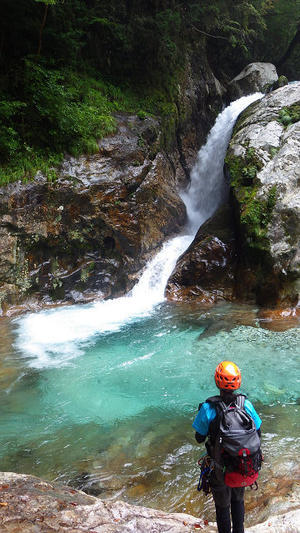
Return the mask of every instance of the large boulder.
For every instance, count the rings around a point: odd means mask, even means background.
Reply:
[[[267,92],[278,80],[276,68],[272,63],[256,62],[248,65],[229,83],[228,89],[231,100],[234,100],[243,96],[258,92]]]
[[[199,530],[209,533],[217,533],[216,525],[199,518],[183,513],[170,513],[140,506],[130,505],[122,501],[102,500],[66,486],[53,482],[49,483],[33,476],[18,474],[3,471],[0,475],[0,529],[2,533],[74,533],[78,532],[97,533],[190,533]],[[297,533],[299,529],[300,511],[296,504],[291,503],[291,508],[277,515],[269,515],[268,519],[262,523],[246,529],[246,533]]]
[[[116,116],[117,132],[99,142],[99,153],[78,158],[66,157],[60,169],[56,171],[57,178],[50,183],[40,172],[32,183],[14,183],[0,189],[0,313],[11,313],[19,310],[63,303],[84,302],[96,298],[108,298],[124,294],[132,287],[149,258],[157,251],[164,240],[180,230],[185,221],[185,207],[176,191],[186,185],[199,148],[203,142],[222,105],[223,88],[213,75],[207,62],[204,44],[200,45],[186,59],[186,67],[179,83],[176,103],[162,104],[160,116],[156,119],[120,114]]]
[[[179,259],[166,287],[166,295],[168,299],[173,300],[187,301],[194,300],[204,303],[213,303],[224,300],[232,300],[234,293],[234,279],[236,259],[235,233],[232,212],[228,204],[219,209],[198,231],[195,238],[189,247]]]
[[[190,533],[198,529],[204,529],[208,533],[216,533],[216,527],[207,523],[188,514],[170,513],[144,507],[133,506],[121,501],[102,500],[57,483],[48,483],[36,477],[11,473],[0,473],[0,488],[1,492],[0,511],[0,529],[2,533],[48,533],[52,532],[67,533],[85,532],[90,533],[163,533],[167,531],[171,533]]]
[[[281,88],[267,95],[261,100],[256,102],[243,112],[235,127],[226,158],[226,164],[229,172],[237,222],[239,229],[240,257],[238,281],[238,295],[254,300],[261,305],[296,306],[299,300],[300,253],[299,248],[300,222],[300,194],[299,190],[300,174],[299,156],[300,150],[300,81]]]
[[[6,305],[22,302],[31,295],[40,303],[87,301],[92,298],[117,296],[130,289],[138,273],[152,254],[169,235],[179,231],[185,220],[185,207],[177,192],[176,152],[173,153],[173,160],[160,150],[161,132],[158,122],[151,118],[141,119],[136,116],[119,115],[117,132],[99,142],[99,152],[93,155],[64,159],[55,182],[49,182],[40,172],[33,183],[14,183],[0,189],[0,297],[3,311]]]

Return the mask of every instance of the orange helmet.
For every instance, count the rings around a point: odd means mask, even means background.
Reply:
[[[235,390],[239,388],[241,384],[241,374],[240,370],[235,363],[228,361],[222,361],[217,367],[215,371],[215,382],[218,388],[226,390]]]

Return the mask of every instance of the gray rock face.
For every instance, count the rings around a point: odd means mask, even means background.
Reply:
[[[187,68],[180,85],[174,113],[169,116],[141,119],[136,116],[125,114],[116,115],[117,129],[115,134],[101,140],[98,153],[76,159],[67,156],[58,172],[58,180],[49,183],[40,172],[32,183],[16,183],[0,189],[0,314],[64,303],[85,302],[94,299],[120,296],[130,290],[146,263],[167,237],[179,231],[185,221],[185,207],[177,192],[186,183],[198,150],[209,130],[222,103],[222,88],[210,70],[203,50],[187,60]]]
[[[266,92],[273,84],[277,82],[278,78],[276,67],[270,63],[256,62],[248,65],[229,83],[229,93],[232,100],[257,92]]]
[[[226,158],[226,162],[230,173],[232,190],[236,208],[236,214],[240,230],[242,246],[241,254],[244,258],[240,272],[240,287],[244,293],[247,285],[249,295],[254,293],[258,303],[279,305],[286,304],[297,305],[299,298],[300,255],[299,245],[300,227],[300,106],[300,83],[297,82],[276,90],[250,106],[241,116],[236,125]]]
[[[58,172],[58,180],[51,184],[42,174],[38,175],[35,181],[27,184],[16,183],[0,189],[0,298],[4,312],[6,305],[20,303],[30,297],[41,305],[65,302],[88,301],[92,298],[118,296],[131,288],[135,277],[151,255],[169,235],[179,231],[185,220],[185,207],[177,192],[178,178],[176,169],[180,167],[176,150],[169,157],[159,149],[161,132],[158,122],[151,118],[142,120],[135,116],[119,115],[117,133],[99,142],[99,152],[93,155],[65,159]]]
[[[190,533],[201,529],[207,533],[217,533],[216,525],[187,514],[169,513],[144,507],[130,505],[121,501],[114,502],[102,500],[57,483],[49,483],[33,476],[5,472],[0,474],[0,529],[2,533],[42,533],[59,532],[74,533],[78,532],[99,533]],[[247,529],[246,533],[299,533],[300,510],[296,508],[277,516],[270,516],[267,521]]]
[[[54,483],[48,483],[32,476],[20,475],[12,473],[0,473],[1,500],[0,505],[0,529],[2,533],[37,533],[64,532],[73,533],[77,532],[98,533],[190,533],[199,529],[204,529],[208,533],[214,533],[217,529],[211,525],[205,525],[203,520],[198,519],[186,514],[169,514],[165,512],[143,507],[133,506],[121,501],[114,502],[101,500],[65,486]]]

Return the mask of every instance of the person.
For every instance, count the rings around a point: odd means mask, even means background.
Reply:
[[[209,478],[209,482],[215,504],[216,514],[216,519],[219,533],[231,533],[231,517],[232,519],[232,533],[244,533],[244,487],[236,487],[232,488],[226,485],[224,481],[224,469],[215,467],[212,471]],[[217,430],[216,426],[217,422],[217,411],[213,403],[205,402],[199,405],[199,410],[192,427],[196,430],[195,437],[198,443],[203,443],[208,436],[206,446],[209,456],[213,459],[213,450],[214,436]],[[236,396],[234,393],[241,385],[241,373],[236,364],[230,361],[222,361],[217,367],[215,371],[215,381],[216,385],[220,390],[220,397],[227,406],[236,400]],[[245,398],[244,409],[251,416],[255,424],[256,429],[260,436],[260,430],[262,421],[249,400]]]

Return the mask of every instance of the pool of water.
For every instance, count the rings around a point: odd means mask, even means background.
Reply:
[[[220,305],[210,309],[195,305],[171,304],[164,301],[165,286],[178,258],[191,242],[198,228],[225,199],[227,193],[223,173],[224,156],[234,123],[240,112],[263,95],[254,94],[234,102],[220,114],[198,156],[189,189],[181,195],[187,206],[188,224],[183,233],[167,242],[149,264],[131,293],[119,299],[85,305],[60,308],[0,321],[0,449],[2,470],[38,475],[49,480],[59,480],[105,498],[125,500],[170,511],[183,511],[213,519],[213,507],[211,499],[198,494],[196,488],[199,475],[197,461],[205,448],[196,444],[191,426],[199,403],[217,392],[213,378],[216,365],[223,359],[233,360],[242,370],[242,392],[247,394],[254,403],[263,421],[263,441],[265,460],[261,477],[266,499],[281,488],[289,490],[296,476],[297,458],[300,452],[299,425],[299,353],[300,327],[276,333],[262,328],[256,317],[256,310],[246,306]],[[255,511],[248,513],[249,522],[257,520],[257,496],[249,495],[247,501],[249,511],[254,501]]]
[[[76,307],[76,320],[70,322],[70,309],[57,309],[12,320],[2,320],[0,326],[1,340],[0,353],[1,405],[0,434],[2,469],[37,475],[50,480],[57,479],[106,498],[119,499],[173,511],[186,511],[194,514],[203,513],[212,518],[212,502],[196,492],[198,472],[197,461],[204,449],[195,442],[191,425],[199,402],[216,393],[213,377],[215,367],[220,360],[231,359],[240,367],[243,376],[241,389],[254,403],[263,421],[265,464],[261,477],[267,483],[278,473],[286,477],[295,475],[295,463],[300,451],[299,426],[299,363],[300,327],[283,332],[273,332],[259,327],[253,308],[228,305],[218,306],[210,310],[201,307],[162,303],[143,316],[116,325],[114,329],[78,336],[79,321],[84,329],[88,324],[88,317],[100,312],[94,305]],[[50,328],[43,330],[41,323],[37,338],[29,350],[26,320],[41,320]],[[50,332],[55,323],[59,326],[68,340],[58,330]]]

